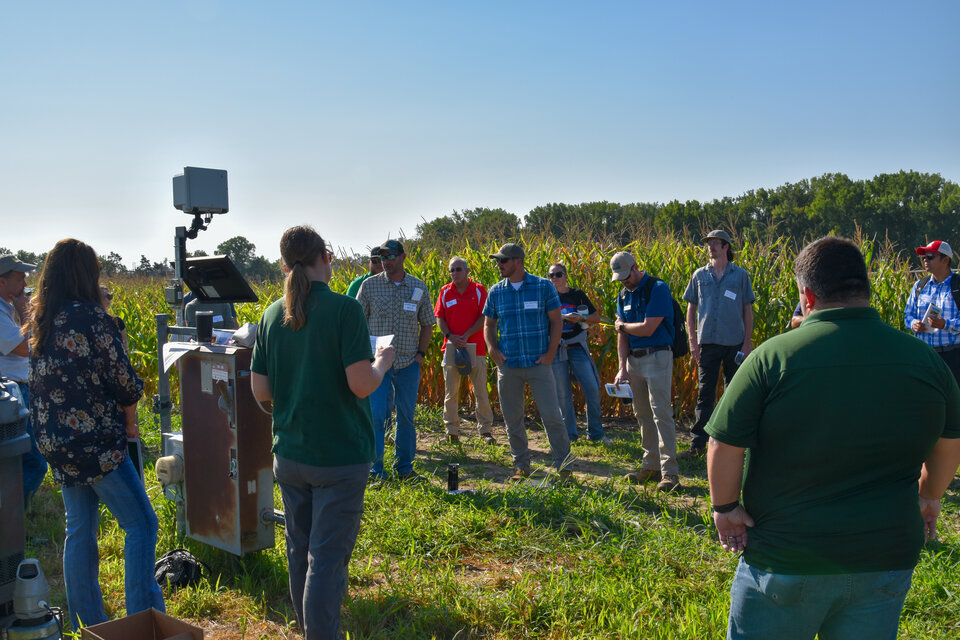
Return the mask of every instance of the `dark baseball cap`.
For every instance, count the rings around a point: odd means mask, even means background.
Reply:
[[[511,243],[503,244],[498,252],[489,256],[490,258],[501,259],[525,258],[524,250],[519,245]]]
[[[397,240],[388,240],[374,250],[379,254],[382,253],[386,253],[390,255],[396,255],[398,256],[404,253],[403,245]]]

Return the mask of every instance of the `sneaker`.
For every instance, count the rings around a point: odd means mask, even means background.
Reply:
[[[609,437],[605,436],[598,440],[594,440],[593,442],[598,443],[604,446],[612,446],[613,442]]]
[[[663,477],[657,487],[657,491],[666,493],[676,491],[680,486],[679,476],[672,476],[668,475]]]
[[[640,469],[640,470],[626,474],[624,477],[627,481],[633,484],[643,484],[650,481],[661,481],[661,471],[654,469]]]
[[[484,443],[490,445],[497,445],[497,440],[492,434],[488,433],[486,434],[481,434],[481,438]]]
[[[458,435],[451,434],[447,436],[447,442],[451,444],[460,444],[460,440]]]
[[[676,459],[696,459],[705,456],[707,452],[707,447],[705,446],[692,446],[687,450],[678,454]]]
[[[512,476],[508,480],[509,482],[516,483],[522,482],[529,478],[531,473],[529,468],[515,468]]]
[[[398,480],[405,483],[416,484],[424,481],[424,477],[414,471],[409,472],[404,474],[399,474],[397,477]]]

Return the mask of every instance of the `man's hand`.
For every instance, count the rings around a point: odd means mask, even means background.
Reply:
[[[556,350],[547,350],[539,359],[535,361],[536,364],[541,365],[550,366],[556,354]]]
[[[619,316],[617,316],[614,323],[616,331],[619,333],[623,332],[624,334],[626,331],[624,327],[629,323],[624,322]]]
[[[753,348],[751,339],[747,338],[741,346],[741,350],[744,355],[744,359],[750,354]]]
[[[733,552],[741,552],[745,549],[748,539],[747,527],[754,527],[754,521],[741,505],[729,513],[714,513],[713,518],[717,529],[720,542],[723,549]]]
[[[942,329],[946,326],[946,322],[944,318],[940,317],[931,317],[930,320],[930,324],[932,328],[938,329]]]
[[[700,354],[701,350],[699,344],[691,342],[690,345],[690,353],[691,357],[695,363],[700,364]]]
[[[927,325],[918,319],[912,321],[911,326],[912,331],[916,333],[922,333],[927,331]]]
[[[463,335],[451,334],[449,339],[452,341],[457,348],[463,348],[467,346],[467,341]]]
[[[931,499],[920,496],[919,501],[920,509],[924,524],[925,541],[932,541],[936,539],[936,523],[940,512],[941,504],[940,499]]]
[[[506,359],[503,353],[497,348],[489,348],[488,352],[490,356],[498,367],[502,367],[504,364]]]
[[[630,380],[629,375],[625,367],[619,369],[614,381],[615,384],[619,386],[621,384],[629,384]]]

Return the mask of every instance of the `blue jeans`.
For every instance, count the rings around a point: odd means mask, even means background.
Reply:
[[[297,620],[306,640],[334,639],[338,637],[342,599],[347,588],[349,562],[360,527],[366,483],[370,468],[369,464],[334,467],[317,467],[274,456],[274,472],[280,487],[284,508],[290,593]]]
[[[555,358],[552,364],[557,390],[558,402],[570,441],[578,440],[577,425],[572,393],[571,372],[579,383],[585,399],[588,433],[589,440],[601,440],[605,435],[602,427],[599,390],[599,377],[594,363],[589,353],[576,344],[565,349],[568,355],[567,360],[561,362]]]
[[[124,553],[126,610],[128,615],[151,608],[166,612],[162,592],[154,576],[158,523],[157,517],[131,460],[127,457],[120,466],[95,483],[61,488],[66,514],[66,537],[64,545],[63,568],[67,602],[74,630],[107,620],[99,582],[99,557],[97,538],[101,502],[107,507],[125,533]]]
[[[29,415],[26,419],[26,431],[30,437],[30,450],[22,456],[24,507],[26,508],[31,497],[41,485],[47,471],[47,463],[38,450],[30,418]],[[17,382],[26,409],[30,410],[30,399],[28,385],[22,382]]]
[[[420,364],[415,361],[405,368],[388,370],[380,386],[371,394],[370,399],[375,436],[375,453],[376,459],[370,473],[378,478],[385,478],[383,462],[385,443],[385,427],[390,393],[392,390],[395,401],[396,419],[395,454],[393,467],[398,476],[413,472],[413,463],[416,447],[416,433],[414,425],[414,413],[419,390],[420,372]]]
[[[828,575],[788,575],[763,572],[750,566],[741,559],[731,588],[731,606],[727,639],[732,640],[765,639],[790,640],[812,640],[816,634],[820,640],[845,640],[851,638],[868,638],[872,640],[896,639],[901,610],[910,587],[913,569],[904,570]]]

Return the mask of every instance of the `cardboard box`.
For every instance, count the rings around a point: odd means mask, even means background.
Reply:
[[[176,619],[151,608],[151,609],[118,619],[109,621],[81,629],[81,640],[204,640],[204,631],[200,628]]]

